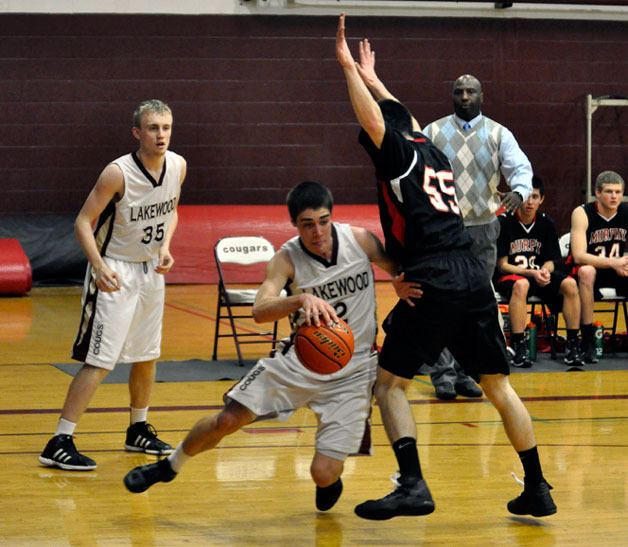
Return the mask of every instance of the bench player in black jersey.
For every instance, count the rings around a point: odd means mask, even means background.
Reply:
[[[570,259],[574,267],[571,272],[578,280],[581,302],[581,316],[584,358],[586,363],[596,363],[593,320],[593,310],[594,300],[601,297],[599,288],[614,288],[619,296],[628,296],[628,256],[625,256],[628,227],[628,204],[622,202],[625,186],[623,178],[615,171],[604,171],[598,175],[595,185],[595,201],[579,206],[573,211],[571,221]]]
[[[539,296],[556,314],[562,308],[567,330],[567,346],[564,362],[571,367],[580,367],[583,363],[577,336],[580,322],[580,301],[577,283],[560,269],[562,258],[554,221],[547,214],[537,211],[544,200],[544,183],[537,175],[532,178],[532,193],[515,212],[499,216],[500,232],[497,243],[497,270],[495,278],[495,289],[509,301],[509,314],[511,326],[511,346],[515,353],[511,364],[516,367],[531,367],[524,332],[527,316],[527,296]]]
[[[556,512],[549,485],[543,477],[530,415],[508,380],[509,366],[504,337],[499,325],[496,300],[489,280],[481,263],[470,251],[471,239],[464,227],[457,203],[451,167],[445,155],[426,138],[412,138],[412,116],[402,104],[389,100],[378,104],[372,97],[361,77],[345,38],[345,18],[343,13],[339,20],[336,39],[336,56],[344,72],[353,109],[362,128],[359,140],[368,152],[376,168],[380,214],[388,254],[401,265],[406,280],[422,283],[423,297],[411,306],[404,302],[399,302],[384,321],[385,339],[379,360],[375,393],[385,427],[399,466],[398,487],[387,496],[359,504],[354,511],[362,518],[381,520],[403,515],[425,515],[434,511],[435,505],[421,472],[416,441],[416,423],[405,393],[421,363],[434,362],[444,347],[448,347],[467,373],[480,382],[484,392],[500,413],[509,440],[520,456],[525,472],[524,492],[507,504],[509,512],[520,515],[546,516]]]

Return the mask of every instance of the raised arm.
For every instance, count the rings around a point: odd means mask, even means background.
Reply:
[[[357,66],[346,41],[345,34],[345,13],[339,17],[336,39],[336,53],[337,59],[344,73],[352,106],[358,122],[368,135],[377,148],[380,148],[385,132],[385,125],[381,111],[359,73]]]
[[[359,42],[359,62],[357,66],[358,71],[362,79],[377,101],[384,99],[392,100],[399,102],[397,98],[388,90],[375,71],[375,52],[371,47],[369,40],[366,38]],[[413,131],[421,131],[421,127],[416,119],[412,116]]]

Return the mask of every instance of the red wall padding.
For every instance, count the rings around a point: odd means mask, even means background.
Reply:
[[[214,244],[223,237],[252,235],[266,237],[277,249],[287,240],[296,234],[296,229],[291,225],[286,205],[276,205],[268,206],[258,205],[186,206],[179,206],[179,224],[172,243],[171,251],[175,261],[174,269],[167,275],[167,283],[217,283],[217,274],[213,252]],[[344,222],[369,229],[384,241],[376,205],[335,205],[333,211],[334,222]],[[260,282],[264,274],[257,271],[236,276],[235,282],[254,283]],[[376,268],[376,278],[381,279],[388,279],[388,274]]]
[[[32,288],[32,270],[29,260],[17,239],[0,239],[0,294],[25,294]]]

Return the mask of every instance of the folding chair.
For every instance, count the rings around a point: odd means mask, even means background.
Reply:
[[[624,323],[628,328],[628,318],[626,298],[617,294],[615,288],[600,288],[601,299],[595,301],[594,306],[594,314],[598,314],[603,313],[612,314],[613,318],[611,328],[605,327],[604,328],[611,331],[611,340],[614,345],[616,342],[616,335],[619,313],[620,304],[623,309]]]
[[[253,272],[261,282],[263,275],[260,271],[260,265],[269,261],[273,256],[275,252],[273,245],[267,239],[257,236],[223,237],[214,245],[214,253],[218,276],[218,287],[216,321],[212,359],[216,361],[218,353],[218,346],[220,338],[233,338],[235,344],[239,365],[244,365],[241,346],[245,344],[271,344],[271,355],[275,349],[277,342],[278,321],[274,321],[272,331],[265,330],[245,328],[236,324],[236,319],[253,319],[251,311],[255,301],[257,289],[246,289],[228,288],[229,283],[226,279],[225,274],[232,275],[232,280],[237,271],[250,277]],[[230,331],[225,333],[221,333],[221,324],[224,319],[228,319]]]

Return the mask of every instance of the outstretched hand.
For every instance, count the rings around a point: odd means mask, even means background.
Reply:
[[[522,197],[519,193],[515,191],[504,193],[500,194],[502,204],[510,213],[520,207],[523,201]]]
[[[413,298],[417,299],[422,297],[423,293],[421,286],[418,282],[405,281],[405,273],[403,272],[391,280],[394,289],[399,299],[405,301],[409,306],[414,307],[415,305],[412,300]]]
[[[352,55],[346,40],[345,33],[345,14],[341,13],[339,18],[336,39],[336,56],[339,63],[343,69],[351,68],[355,66],[355,62]]]
[[[375,51],[371,49],[371,46],[369,40],[365,38],[359,42],[359,61],[357,64],[358,71],[361,77],[368,87],[370,87],[376,83],[378,79],[375,69]]]

